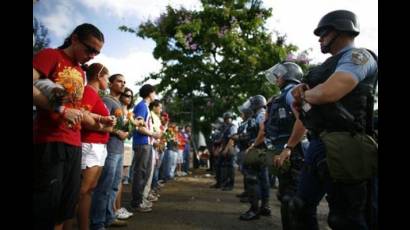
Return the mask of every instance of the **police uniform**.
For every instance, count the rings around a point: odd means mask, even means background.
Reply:
[[[292,132],[295,119],[291,107],[293,99],[291,92],[295,85],[294,82],[286,85],[282,88],[281,93],[278,97],[274,98],[270,107],[269,118],[265,124],[265,138],[269,143],[273,145],[276,151],[281,152],[288,140]],[[279,185],[277,196],[278,199],[281,203],[281,212],[282,228],[286,230],[290,229],[289,209],[288,205],[293,196],[296,194],[298,179],[303,162],[303,157],[302,148],[299,142],[292,150],[290,158],[290,167],[286,171],[278,173]]]
[[[367,229],[362,210],[364,208],[366,197],[366,182],[362,181],[357,183],[349,184],[336,182],[330,177],[326,161],[325,145],[318,136],[321,132],[326,131],[331,132],[335,131],[364,132],[366,124],[366,116],[367,96],[369,89],[377,75],[377,63],[370,52],[364,49],[359,49],[352,46],[347,46],[336,54],[329,58],[321,65],[313,69],[308,75],[306,83],[312,88],[325,81],[335,72],[348,72],[359,81],[358,85],[338,102],[355,117],[355,121],[353,126],[351,122],[347,122],[344,117],[340,116],[341,112],[339,108],[333,103],[322,105],[312,105],[312,108],[305,114],[302,113],[301,119],[305,126],[310,132],[310,144],[305,156],[305,166],[302,171],[300,177],[300,182],[297,194],[299,199],[294,199],[292,205],[296,207],[299,225],[308,226],[308,229],[318,229],[316,214],[316,207],[326,192],[328,194],[327,199],[329,203],[329,225],[334,229]]]
[[[265,165],[260,165],[257,167],[253,167],[245,164],[244,169],[247,187],[247,191],[249,202],[251,206],[249,210],[241,215],[240,218],[242,220],[249,220],[254,219],[259,217],[259,214],[266,215],[270,215],[270,211],[268,206],[270,189],[268,167]],[[265,116],[266,110],[262,107],[256,112],[254,116],[256,127],[259,127],[260,123],[265,120]],[[259,207],[259,199],[262,203],[261,205],[265,210],[265,214],[260,212]],[[251,142],[255,141],[259,129],[255,129],[252,136],[255,136]],[[263,146],[255,146],[256,149],[264,148],[264,144]],[[252,154],[250,151],[246,154]]]

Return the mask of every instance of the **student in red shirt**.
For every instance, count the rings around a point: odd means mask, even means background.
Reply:
[[[82,104],[90,114],[99,124],[95,126],[91,126],[85,123],[81,131],[82,151],[82,158],[81,162],[82,176],[80,192],[79,209],[78,221],[80,230],[89,230],[89,216],[93,189],[96,187],[99,178],[107,155],[107,144],[109,137],[109,132],[113,132],[114,119],[111,117],[109,112],[103,101],[99,95],[99,90],[106,90],[108,87],[108,78],[109,74],[108,69],[101,64],[97,63],[94,63],[86,69],[87,85],[85,86],[82,100]]]
[[[57,49],[45,49],[37,53],[33,59],[33,103],[37,108],[38,112],[33,124],[33,205],[34,229],[62,229],[64,221],[73,218],[75,209],[78,199],[80,188],[81,162],[81,147],[80,124],[83,119],[91,124],[96,122],[89,116],[84,114],[81,104],[84,88],[84,73],[80,65],[87,62],[99,54],[104,42],[104,36],[97,27],[86,23],[76,27],[69,37],[65,39],[64,44]],[[58,84],[64,93],[64,97],[57,97],[53,94],[46,96],[34,85],[35,81],[47,78]]]

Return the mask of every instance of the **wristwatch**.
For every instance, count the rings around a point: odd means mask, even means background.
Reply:
[[[285,144],[284,147],[285,150],[286,148],[291,150],[292,152],[294,148],[295,147],[291,146],[287,145],[289,144]]]

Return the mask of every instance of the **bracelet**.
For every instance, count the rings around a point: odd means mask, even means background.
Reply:
[[[286,144],[285,143],[284,149],[288,149],[292,151],[293,151],[294,147],[290,146]]]

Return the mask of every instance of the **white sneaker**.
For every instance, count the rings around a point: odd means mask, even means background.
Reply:
[[[152,208],[153,204],[153,203],[147,200],[143,199],[142,204],[141,203],[140,207],[145,208]]]
[[[181,172],[181,176],[186,176],[189,175],[185,172]]]
[[[158,199],[158,198],[152,194],[149,194],[148,199],[147,197],[148,201],[154,202],[159,200]]]
[[[119,210],[121,209],[117,210],[115,214],[116,218],[121,220],[125,220],[131,217],[131,216],[127,214],[121,210]]]
[[[129,212],[126,208],[123,207],[118,210],[122,210],[120,211],[130,216],[133,216],[133,213]]]

